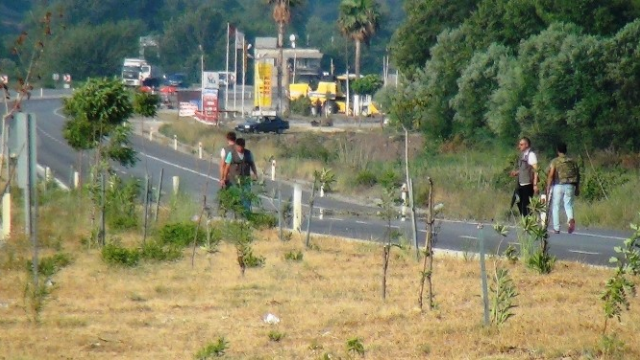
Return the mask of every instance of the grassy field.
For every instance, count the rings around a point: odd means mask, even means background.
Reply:
[[[435,262],[436,310],[422,314],[416,309],[419,266],[408,252],[396,251],[391,261],[388,299],[382,302],[380,293],[382,251],[378,246],[321,238],[313,239],[319,250],[306,251],[301,262],[284,261],[285,252],[302,248],[299,237],[282,244],[272,232],[263,232],[254,250],[266,258],[265,268],[249,270],[242,278],[235,260],[235,250],[226,244],[216,255],[198,254],[193,269],[188,258],[170,264],[148,265],[133,269],[110,268],[101,262],[98,250],[73,250],[74,263],[56,276],[53,294],[45,306],[40,325],[29,321],[22,306],[22,296],[25,280],[24,271],[4,271],[0,281],[5,308],[0,308],[0,359],[190,359],[200,349],[222,336],[228,341],[227,359],[318,359],[325,353],[346,358],[346,340],[356,337],[361,339],[368,359],[567,359],[614,358],[631,359],[640,357],[640,344],[635,339],[640,330],[640,301],[632,299],[632,312],[625,313],[622,324],[614,323],[610,330],[618,336],[615,342],[601,343],[603,317],[598,294],[611,271],[595,269],[572,263],[560,263],[552,275],[540,276],[517,266],[500,264],[510,269],[519,293],[514,317],[499,329],[481,327],[482,312],[478,263],[438,256]],[[282,320],[278,325],[266,325],[261,318],[271,312]],[[70,251],[77,239],[68,238],[63,246]]]
[[[631,311],[623,313],[622,322],[610,321],[607,340],[602,337],[604,318],[599,294],[613,271],[560,261],[550,275],[539,275],[520,265],[489,257],[488,264],[490,276],[496,265],[509,270],[517,289],[515,316],[499,327],[483,327],[479,264],[476,258],[468,261],[437,253],[434,269],[435,310],[422,313],[416,308],[421,265],[415,261],[413,250],[392,248],[386,302],[381,299],[382,247],[377,244],[318,237],[312,239],[312,250],[305,249],[300,235],[282,243],[273,230],[256,231],[253,252],[266,259],[263,267],[249,269],[241,277],[234,247],[224,237],[218,253],[207,253],[198,248],[193,268],[190,259],[191,249],[183,250],[183,258],[170,262],[143,262],[132,268],[107,266],[88,238],[90,202],[79,194],[50,191],[40,207],[39,236],[42,256],[65,254],[72,262],[50,277],[53,281],[37,322],[24,288],[31,278],[25,268],[31,247],[16,223],[16,234],[0,251],[0,359],[188,359],[223,336],[227,344],[225,359],[314,359],[361,358],[358,353],[348,353],[347,341],[358,338],[368,359],[632,359],[640,357],[640,344],[635,339],[640,330],[640,300],[630,299]],[[197,205],[180,197],[169,200],[157,224],[153,224],[148,241],[156,238],[163,224],[188,221],[198,210]],[[137,228],[127,231],[108,230],[108,243],[117,240],[130,248],[141,244],[141,230]],[[279,324],[264,324],[263,317],[270,312],[281,319]],[[302,253],[298,260],[286,260],[286,254]]]

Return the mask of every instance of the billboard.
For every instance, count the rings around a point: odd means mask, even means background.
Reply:
[[[254,83],[255,94],[254,99],[254,106],[261,108],[268,108],[272,106],[272,88],[273,64],[266,62],[259,62],[254,66],[256,67]]]
[[[201,98],[201,91],[197,90],[178,90],[177,93],[179,108],[179,117],[190,117],[194,116],[199,107]]]
[[[206,71],[202,73],[202,88],[205,89],[219,89],[220,75],[218,72],[210,72]]]
[[[204,89],[202,94],[203,108],[203,112],[196,112],[195,116],[198,121],[208,124],[213,124],[217,123],[218,119],[218,105],[219,107],[218,98],[218,89]]]

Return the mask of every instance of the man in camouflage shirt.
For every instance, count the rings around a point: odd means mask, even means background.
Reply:
[[[575,222],[573,205],[575,196],[579,196],[580,176],[579,168],[574,159],[567,156],[567,145],[564,143],[559,143],[556,148],[558,156],[552,160],[548,176],[547,184],[554,184],[548,187],[547,199],[551,194],[552,210],[553,229],[556,234],[560,233],[560,201],[564,200],[564,207],[568,223],[568,233],[571,234],[575,229]]]

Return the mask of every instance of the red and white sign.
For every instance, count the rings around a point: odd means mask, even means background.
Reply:
[[[7,75],[3,74],[1,75],[0,76],[0,82],[4,83],[2,84],[7,84],[9,80]]]
[[[217,123],[218,119],[218,89],[205,89],[202,95],[203,107],[203,111],[196,112],[195,116],[198,121],[208,124],[213,124]]]
[[[182,117],[190,117],[195,115],[197,110],[198,110],[198,106],[197,103],[186,101],[187,102],[184,101],[179,103],[179,116]]]
[[[69,74],[64,74],[63,77],[64,82],[70,83],[71,81],[71,75]]]

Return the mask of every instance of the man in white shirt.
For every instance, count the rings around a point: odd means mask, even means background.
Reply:
[[[517,192],[519,199],[518,206],[520,213],[523,217],[529,215],[529,208],[530,200],[538,191],[538,176],[537,172],[538,166],[537,156],[531,149],[531,143],[530,139],[526,137],[522,137],[518,142],[518,146],[520,153],[518,164],[518,170],[511,171],[510,176],[518,178],[518,185]]]

